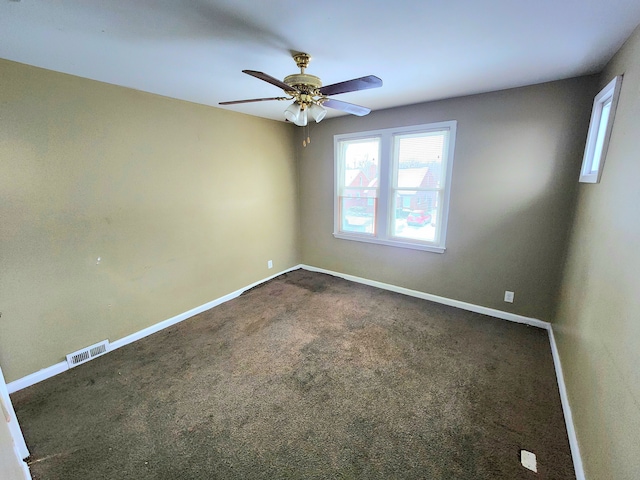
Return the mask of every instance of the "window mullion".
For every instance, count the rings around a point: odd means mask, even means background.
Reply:
[[[379,238],[389,238],[389,222],[392,205],[391,205],[393,197],[390,195],[392,171],[392,160],[391,162],[392,152],[391,135],[388,133],[384,133],[381,138],[380,175],[380,187],[378,201],[378,207],[376,220],[378,228],[376,233]]]

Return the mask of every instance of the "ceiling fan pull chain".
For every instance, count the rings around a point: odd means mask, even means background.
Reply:
[[[302,127],[303,133],[303,147],[305,147],[309,145],[311,141],[310,138],[310,128],[308,124],[306,126]]]

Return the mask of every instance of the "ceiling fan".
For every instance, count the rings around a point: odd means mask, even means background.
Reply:
[[[228,105],[276,100],[284,101],[293,100],[292,104],[285,110],[285,118],[299,126],[307,126],[309,116],[318,123],[326,116],[325,106],[359,116],[367,115],[371,110],[365,107],[333,99],[327,96],[373,88],[382,87],[382,80],[376,76],[371,75],[324,86],[319,77],[305,73],[311,57],[305,53],[296,53],[292,57],[300,69],[300,73],[289,75],[281,81],[265,73],[251,70],[242,70],[247,74],[274,85],[285,91],[286,97],[273,97],[220,102],[219,105]]]

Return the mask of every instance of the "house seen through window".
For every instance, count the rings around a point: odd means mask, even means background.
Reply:
[[[335,226],[334,235],[339,238],[443,252],[445,247],[445,240],[456,122],[449,122],[335,136],[336,172]]]

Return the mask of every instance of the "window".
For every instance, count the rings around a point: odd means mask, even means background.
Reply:
[[[617,76],[595,97],[592,112],[583,161],[579,181],[586,183],[599,183],[606,155],[613,126],[613,122],[622,80],[622,76]]]
[[[335,216],[334,236],[338,238],[397,246],[444,253],[456,125],[455,121],[334,136],[335,150]]]

